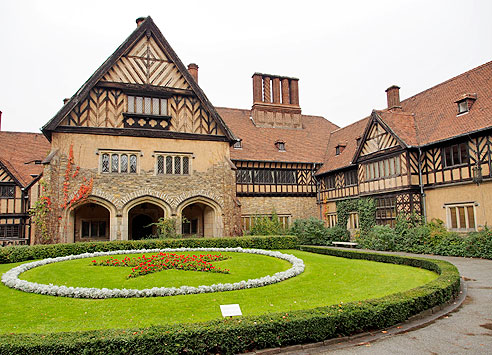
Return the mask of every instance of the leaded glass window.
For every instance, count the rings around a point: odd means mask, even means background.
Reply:
[[[107,173],[110,171],[109,164],[109,154],[105,153],[106,154],[102,154],[101,163],[101,170],[103,173]]]
[[[174,173],[177,174],[181,174],[181,158],[179,156],[175,156],[177,157],[174,157]]]
[[[162,155],[158,155],[160,156],[157,156],[157,174],[164,174],[164,157]]]
[[[137,156],[135,154],[131,154],[133,155],[130,155],[130,173],[136,173],[137,171]]]
[[[0,185],[0,198],[14,198],[15,196],[15,186],[11,185]]]
[[[167,99],[159,98],[155,98],[138,96],[134,96],[128,95],[128,107],[127,112],[130,113],[140,114],[157,115],[167,115]]]
[[[173,158],[171,156],[167,156],[166,159],[166,174],[172,174],[173,170]]]
[[[121,167],[120,172],[124,173],[128,172],[128,155],[126,154],[122,154],[121,157]]]
[[[188,175],[189,173],[189,157],[184,156],[182,160],[183,164],[183,173],[184,175]]]
[[[120,172],[119,171],[119,155],[117,154],[112,154],[111,159],[111,172],[116,173]]]

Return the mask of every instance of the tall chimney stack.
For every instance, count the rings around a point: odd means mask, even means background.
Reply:
[[[198,65],[194,63],[190,63],[188,66],[188,70],[192,77],[195,79],[196,83],[198,83]]]
[[[397,108],[401,108],[399,92],[400,87],[394,85],[385,90],[387,94],[387,101],[388,109]]]
[[[146,18],[144,17],[140,17],[136,19],[136,22],[138,28],[141,24]]]

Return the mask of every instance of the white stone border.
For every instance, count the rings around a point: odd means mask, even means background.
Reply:
[[[256,249],[244,249],[239,248],[179,248],[128,250],[88,253],[53,258],[49,258],[20,265],[11,269],[3,274],[1,280],[8,287],[27,292],[47,295],[78,298],[90,298],[94,299],[148,297],[157,297],[192,294],[219,292],[255,288],[277,283],[300,274],[304,271],[305,266],[302,260],[290,254],[284,254],[279,252]],[[151,253],[166,252],[183,252],[186,251],[236,252],[265,255],[285,260],[291,263],[292,267],[285,271],[255,279],[233,283],[220,283],[209,286],[200,286],[196,287],[182,286],[178,288],[156,287],[149,289],[118,289],[75,287],[60,286],[51,284],[40,284],[19,279],[21,273],[39,266],[63,261],[95,257],[107,255]]]

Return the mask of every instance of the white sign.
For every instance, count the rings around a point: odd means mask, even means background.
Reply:
[[[220,305],[220,307],[223,317],[241,316],[242,314],[241,310],[240,309],[239,304],[231,304],[229,305]]]

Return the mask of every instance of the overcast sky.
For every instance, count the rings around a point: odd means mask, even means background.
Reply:
[[[380,109],[386,107],[385,89],[394,84],[399,85],[402,100],[492,59],[492,1],[430,1],[265,1],[125,1],[53,1],[0,1],[0,109],[3,113],[1,130],[37,132],[61,108],[63,98],[71,96],[135,29],[137,17],[150,15],[185,65],[195,61],[199,66],[199,83],[214,106],[250,108],[252,103],[252,73],[258,72],[297,77],[299,81],[300,105],[304,114],[321,115],[342,127],[369,115],[373,108]]]

